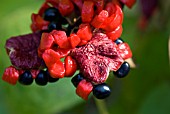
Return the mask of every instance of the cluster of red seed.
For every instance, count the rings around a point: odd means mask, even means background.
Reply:
[[[40,45],[38,49],[38,53],[40,57],[42,57],[45,62],[52,77],[57,78],[62,78],[65,76],[72,76],[76,70],[77,68],[75,61],[73,60],[71,56],[70,56],[66,57],[68,55],[70,50],[76,47],[76,46],[80,46],[84,45],[89,41],[91,40],[94,28],[95,29],[99,29],[103,30],[110,39],[114,41],[115,40],[121,36],[122,30],[123,13],[119,5],[115,4],[112,2],[104,3],[104,0],[94,1],[93,0],[89,1],[84,1],[78,0],[73,1],[73,3],[69,0],[59,1],[61,2],[54,0],[56,1],[47,0],[42,6],[39,11],[38,14],[33,14],[32,17],[33,24],[32,22],[31,27],[34,32],[40,30],[46,30],[49,23],[47,21],[43,20],[43,13],[46,9],[50,7],[49,2],[53,7],[57,7],[60,12],[63,16],[67,16],[71,14],[74,10],[73,4],[74,2],[81,11],[81,15],[82,23],[79,27],[77,33],[71,33],[70,36],[67,36],[65,31],[61,31],[55,30],[49,33],[43,33],[42,36]],[[64,57],[66,58],[64,64],[59,60]],[[95,9],[96,6],[96,11]]]
[[[50,32],[43,32],[41,38],[40,43],[38,49],[38,56],[43,59],[48,70],[52,78],[58,78],[69,77],[73,76],[76,71],[80,67],[78,63],[70,53],[70,52],[76,48],[84,46],[93,39],[93,35],[94,35],[96,31],[100,31],[101,33],[106,34],[109,39],[113,42],[121,36],[122,32],[123,13],[121,8],[123,3],[130,7],[134,4],[135,0],[77,0],[46,0],[41,7],[37,14],[32,14],[31,18],[32,20],[31,28],[33,32],[44,31],[48,29],[49,21],[43,19],[43,15],[46,9],[51,8],[49,7],[54,7],[58,9],[62,16],[70,19],[77,20],[77,16],[72,18],[78,7],[80,13],[79,17],[81,17],[82,23],[78,25],[78,29],[77,32],[72,32],[67,36],[66,32],[62,30],[54,30]],[[6,81],[11,84],[16,84],[19,77],[24,71],[18,69],[13,66],[9,66],[5,71],[2,78],[5,82]],[[76,91],[77,94],[84,99],[87,99],[93,88],[93,83],[89,82],[91,81],[83,79],[78,85]],[[119,56],[124,60],[132,57],[131,51],[127,43],[122,43],[116,48],[119,52]],[[34,79],[36,77],[38,70],[32,71],[32,75],[34,75]],[[64,62],[62,62],[61,58],[64,58]],[[115,71],[120,67],[119,65]]]

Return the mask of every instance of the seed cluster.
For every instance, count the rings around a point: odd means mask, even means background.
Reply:
[[[95,97],[99,99],[103,99],[109,96],[111,92],[110,88],[105,82],[107,78],[110,71],[113,71],[114,75],[119,78],[125,77],[128,73],[130,69],[129,64],[125,60],[132,57],[132,53],[128,44],[123,41],[120,37],[122,33],[123,12],[122,9],[124,4],[130,7],[135,3],[135,0],[67,0],[46,0],[42,5],[37,14],[33,13],[31,17],[32,22],[30,27],[34,34],[41,34],[41,38],[38,38],[38,36],[30,36],[39,39],[34,49],[37,51],[36,56],[38,56],[38,60],[42,60],[44,64],[39,64],[38,68],[32,67],[27,67],[30,65],[25,65],[24,67],[16,65],[19,63],[14,64],[6,69],[3,75],[2,79],[7,82],[14,85],[19,81],[22,85],[30,85],[35,79],[35,83],[41,86],[45,85],[49,82],[55,82],[62,78],[67,77],[72,77],[78,69],[80,73],[74,76],[71,81],[76,88],[77,95],[86,100],[87,100],[90,93],[92,92]],[[15,45],[7,49],[8,55],[10,56],[12,52],[17,52],[19,48],[15,48],[11,51]],[[19,37],[20,40],[27,35]],[[16,60],[16,56],[15,55],[12,59]],[[7,42],[11,42],[10,38]],[[21,58],[18,60],[20,63]],[[31,39],[30,41],[27,43],[31,43]]]

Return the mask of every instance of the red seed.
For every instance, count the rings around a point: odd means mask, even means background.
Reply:
[[[116,5],[114,3],[110,2],[106,4],[105,9],[109,14],[109,16],[110,16],[116,12]]]
[[[78,31],[77,32],[78,37],[79,36],[81,40],[85,40],[89,41],[92,37],[92,34],[91,29],[89,24],[81,24]]]
[[[39,52],[43,52],[47,49],[53,48],[52,47],[54,43],[54,39],[52,35],[48,33],[42,33],[41,39],[39,47],[38,51],[39,49]]]
[[[102,28],[107,31],[112,31],[118,27],[118,26],[122,24],[123,18],[123,14],[121,9],[117,4],[116,6],[116,12],[106,19],[106,20],[103,24],[101,28]]]
[[[48,49],[47,51],[46,49],[42,56],[43,59],[45,63],[48,68],[48,70],[50,74],[53,78],[63,78],[65,74],[65,70],[64,63],[61,62],[60,58],[60,54],[57,52],[51,49]]]
[[[33,22],[30,26],[30,27],[32,31],[33,32],[39,31],[38,30],[38,28],[37,27]]]
[[[15,67],[11,66],[7,68],[6,68],[3,74],[2,79],[3,80],[9,83],[10,84],[15,85],[17,83],[19,76],[19,72]]]
[[[47,49],[47,51],[46,49],[42,56],[43,59],[47,67],[49,67],[53,65],[58,61],[60,61],[60,57],[59,53],[58,53],[55,51],[51,49]]]
[[[106,10],[102,10],[99,14],[100,15],[95,16],[91,23],[91,25],[95,27],[96,28],[101,28],[101,25],[105,22],[109,15],[107,11]]]
[[[59,10],[62,15],[65,16],[69,15],[71,12],[72,14],[72,12],[74,9],[74,7],[71,1],[69,0],[60,0],[58,7]]]
[[[81,16],[82,20],[84,23],[88,23],[92,20],[94,13],[94,5],[93,1],[84,1],[84,3],[82,9]]]
[[[49,22],[44,20],[39,14],[32,14],[31,16],[32,22],[31,27],[32,31],[37,32],[35,31],[46,30],[48,29]]]
[[[60,58],[66,57],[70,52],[70,49],[57,48],[55,49],[53,48],[55,52],[57,52],[59,54]]]
[[[64,31],[60,31],[54,30],[49,34],[53,34],[51,35],[54,37],[54,41],[60,48],[69,49],[71,48],[71,46],[66,34]]]
[[[70,56],[67,56],[64,61],[65,61],[65,71],[66,69],[65,75],[66,77],[70,77],[73,76],[77,69],[77,65],[75,60]]]
[[[119,26],[114,30],[110,32],[106,32],[106,34],[109,38],[110,39],[113,41],[114,41],[121,36],[123,28],[122,29],[122,25]]]
[[[126,43],[120,43],[122,44],[118,44],[118,51],[120,55],[124,60],[132,57],[132,52],[128,44]]]
[[[56,63],[48,67],[48,70],[51,76],[51,77],[56,78],[63,78],[65,74],[65,69],[64,65],[61,61],[57,61]]]
[[[88,97],[91,92],[93,88],[93,85],[89,82],[84,79],[81,81],[80,82],[77,87],[76,92],[76,94],[85,100],[88,100]]]
[[[72,48],[75,48],[81,41],[79,37],[75,34],[70,34],[70,38],[69,36],[68,39],[70,43]]]

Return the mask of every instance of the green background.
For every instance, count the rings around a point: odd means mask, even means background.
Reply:
[[[125,41],[128,42],[133,52],[133,57],[136,64],[137,68],[131,70],[129,74],[126,78],[122,79],[117,79],[110,75],[108,82],[112,89],[112,93],[110,97],[106,99],[106,108],[110,114],[170,114],[170,70],[168,58],[168,38],[170,34],[170,31],[169,4],[167,0],[165,4],[164,0],[163,3],[160,4],[161,8],[153,17],[150,22],[148,27],[144,31],[139,30],[138,25],[138,21],[140,17],[139,5],[138,3],[131,9],[125,8],[125,14],[123,26],[124,30],[122,36]],[[58,82],[53,84],[49,84],[45,87],[41,87],[33,83],[31,86],[23,86],[18,83],[16,86],[9,85],[9,84],[1,80],[0,81],[0,114],[69,114],[98,114],[99,112],[96,106],[95,101],[92,96],[87,102],[84,101],[75,94],[75,89],[71,83],[70,78],[66,78],[58,81]],[[4,47],[6,39],[10,38],[11,36],[15,36],[30,33],[31,31],[29,27],[31,22],[30,16],[32,12],[36,13],[40,7],[44,0],[19,0],[15,1],[9,0],[1,0],[0,7],[0,75],[2,76],[4,69],[10,65],[10,62]]]

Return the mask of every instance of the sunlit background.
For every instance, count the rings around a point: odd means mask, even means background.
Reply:
[[[111,86],[112,92],[111,96],[106,99],[106,108],[110,114],[170,114],[170,70],[168,58],[168,39],[170,35],[170,2],[167,0],[160,1],[159,7],[154,14],[145,30],[139,29],[139,21],[141,14],[139,3],[138,1],[132,9],[124,8],[125,15],[123,25],[124,30],[122,36],[124,41],[128,42],[133,52],[133,58],[135,62],[137,67],[134,69],[132,69],[127,77],[123,79],[117,79],[111,74],[108,81],[109,86]],[[45,87],[41,87],[35,84],[35,83],[30,86],[23,86],[18,83],[15,87],[5,82],[0,79],[0,114],[99,114],[98,109],[92,96],[87,102],[84,101],[75,94],[75,89],[71,83],[70,78],[66,78],[58,81],[58,82],[53,84],[49,84]],[[11,36],[15,36],[30,33],[31,31],[29,27],[31,22],[30,16],[32,12],[36,13],[44,1],[42,0],[1,0],[0,5],[0,72],[1,78],[5,68],[11,65],[11,64],[7,55],[4,47],[6,39],[10,38]]]

